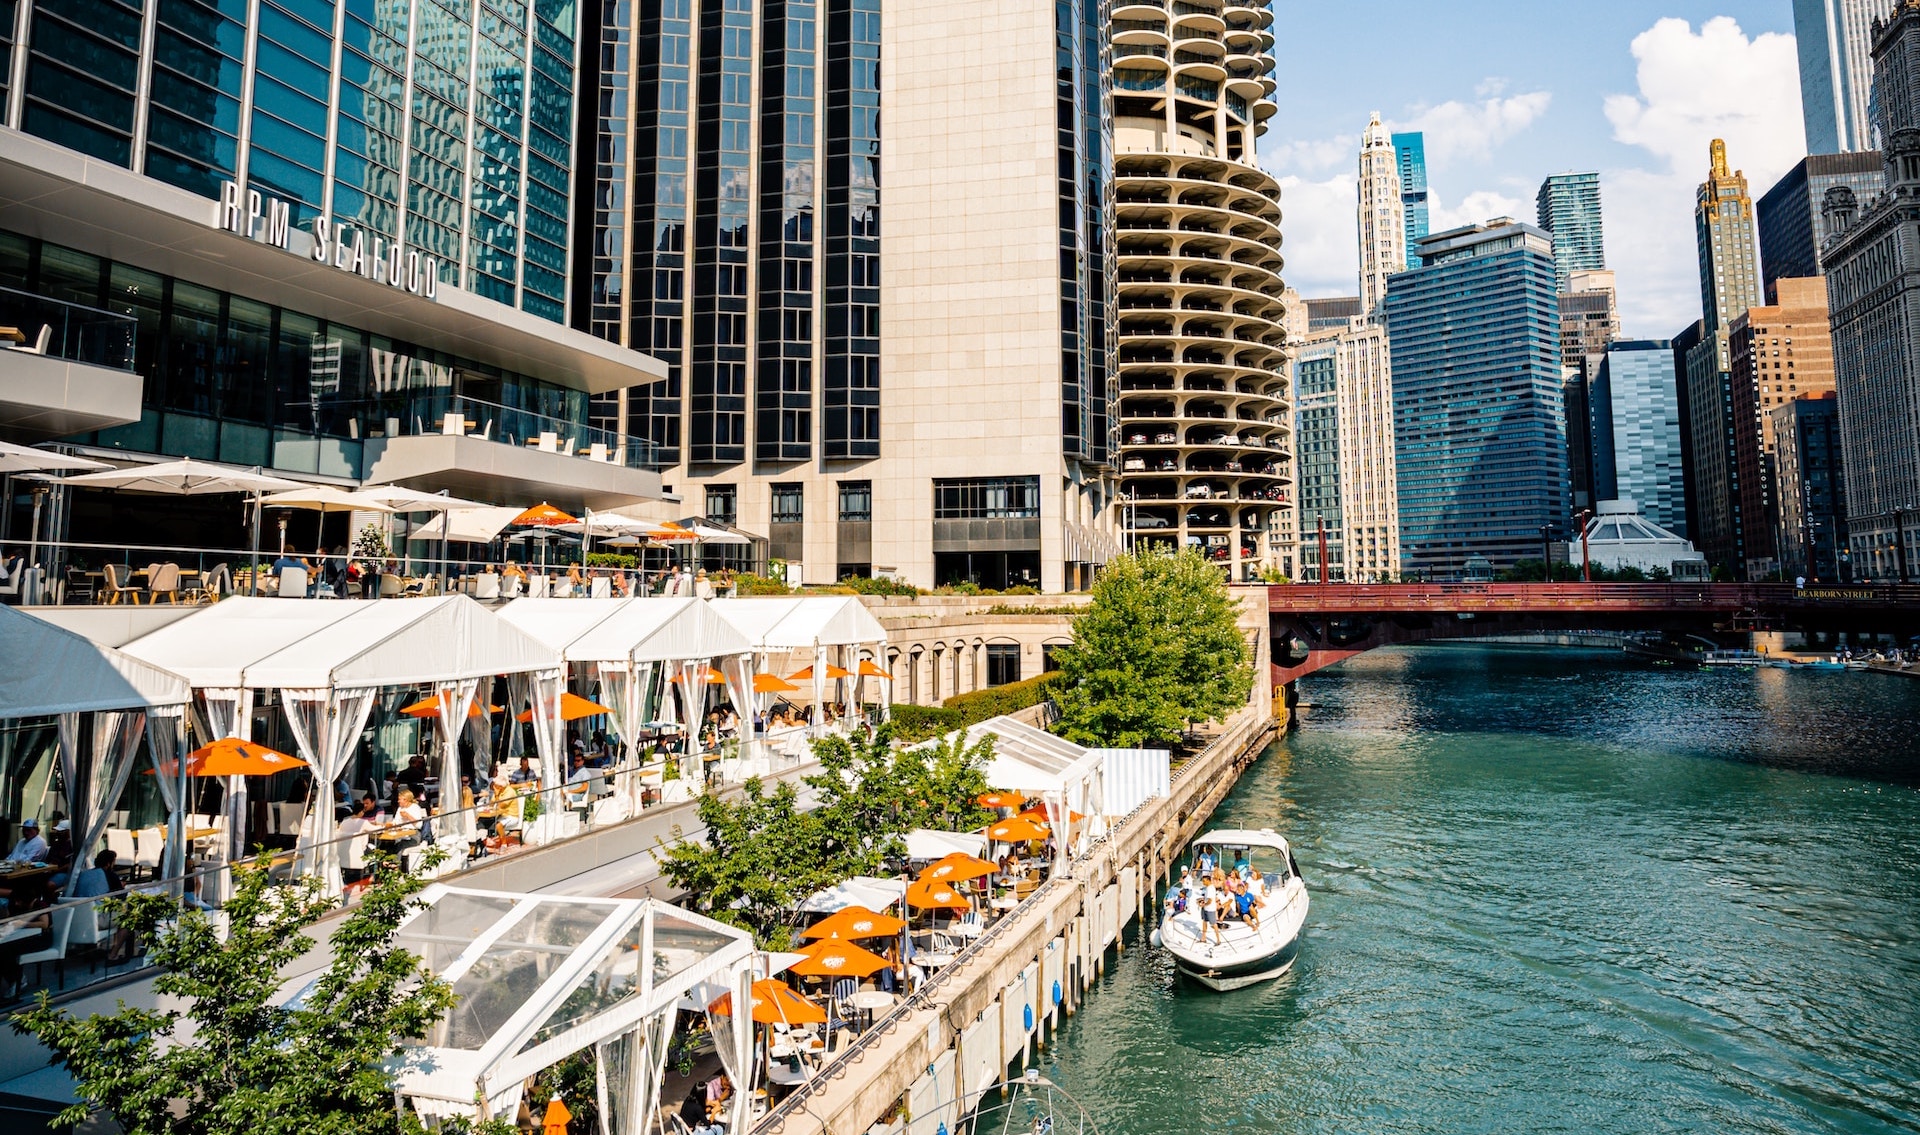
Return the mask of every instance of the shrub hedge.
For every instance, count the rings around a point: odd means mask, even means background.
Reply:
[[[896,704],[891,707],[896,739],[911,743],[928,739],[999,716],[1015,713],[1052,698],[1057,672],[1050,672],[1035,678],[947,698],[941,706],[931,707]]]

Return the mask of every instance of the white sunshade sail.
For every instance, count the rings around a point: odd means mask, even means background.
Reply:
[[[265,507],[280,508],[292,508],[324,512],[344,512],[363,511],[388,514],[394,510],[380,500],[330,485],[313,485],[290,491],[278,493],[264,497],[261,502]]]
[[[245,684],[250,687],[358,689],[484,678],[498,675],[559,670],[562,664],[557,652],[502,620],[465,595],[432,598],[368,601],[356,615],[330,624],[286,648],[247,666]]]
[[[800,911],[808,913],[832,913],[853,905],[863,906],[869,910],[878,911],[903,900],[907,884],[902,880],[863,876],[855,876],[834,886],[814,893],[800,905]]]
[[[400,513],[421,512],[443,512],[493,507],[462,498],[394,485],[385,485],[360,489],[357,495],[379,502]]]
[[[9,607],[0,607],[0,719],[182,705],[191,694],[185,678]]]
[[[296,490],[304,487],[301,482],[270,476],[245,468],[183,458],[172,461],[89,473],[65,479],[65,484],[97,488],[108,488],[176,495],[195,495],[229,493],[264,493]]]
[[[259,684],[248,682],[249,667],[305,640],[324,629],[357,616],[383,603],[398,604],[399,600],[369,601],[233,596],[127,644],[129,654],[182,675],[196,688],[239,688]]]
[[[749,537],[696,521],[684,526],[698,537],[702,543],[736,545],[747,545],[753,543]]]
[[[929,829],[916,829],[905,834],[908,860],[936,860],[957,852],[978,857],[984,854],[987,842],[985,836],[977,834],[946,832]]]
[[[600,599],[518,599],[500,610],[499,616],[562,653],[567,662],[671,661],[750,654],[754,647],[740,631],[716,614],[709,603],[697,598],[662,598]]]
[[[513,507],[480,506],[459,508],[446,513],[446,538],[451,541],[481,543],[489,542],[498,536],[524,509]],[[410,535],[411,540],[436,541],[442,538],[442,525],[438,520],[413,531]]]
[[[756,650],[796,650],[827,646],[885,643],[888,635],[861,600],[852,596],[823,596],[819,597],[776,597],[721,599],[711,601],[715,611],[745,635]]]

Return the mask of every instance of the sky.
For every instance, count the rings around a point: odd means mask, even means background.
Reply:
[[[1745,172],[1756,200],[1805,153],[1790,0],[1604,0],[1365,0],[1273,0],[1278,113],[1259,145],[1263,165],[1283,183],[1285,278],[1306,297],[1356,294],[1355,173],[1359,136],[1375,110],[1392,129],[1425,132],[1433,231],[1504,215],[1535,222],[1535,194],[1544,176],[1569,170],[1600,171],[1608,267],[1616,271],[1624,335],[1669,339],[1702,315],[1692,217],[1695,190],[1706,174],[1711,139],[1726,138],[1731,164]]]

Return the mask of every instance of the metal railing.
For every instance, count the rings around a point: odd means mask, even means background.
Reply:
[[[0,288],[0,350],[40,355],[130,372],[134,368],[137,321],[129,316],[8,288]]]
[[[628,468],[651,468],[659,463],[651,443],[567,418],[530,409],[495,403],[464,395],[438,394],[412,397],[407,404],[384,413],[379,405],[368,408],[365,430],[367,437],[462,436],[506,445],[604,462]]]

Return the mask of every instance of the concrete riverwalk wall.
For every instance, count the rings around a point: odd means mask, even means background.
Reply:
[[[1265,701],[1257,700],[1224,723],[1202,751],[1175,771],[1170,795],[1144,803],[1072,865],[1070,876],[1051,879],[849,1048],[828,1060],[818,1075],[760,1121],[756,1135],[844,1135],[869,1131],[906,1096],[908,1119],[888,1129],[919,1135],[956,1130],[965,1100],[1000,1081],[1010,1066],[1025,1059],[1046,1028],[1078,1005],[1124,927],[1143,911],[1181,846],[1193,835],[1274,733],[1275,721]]]

